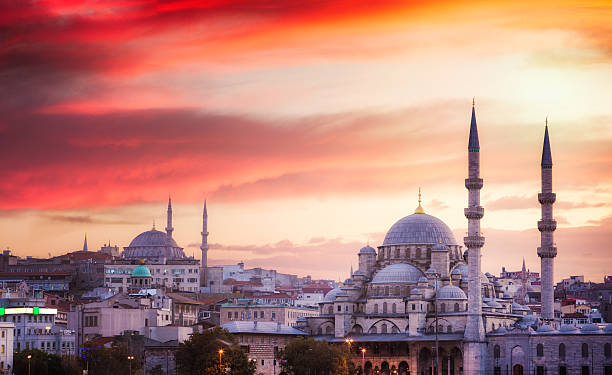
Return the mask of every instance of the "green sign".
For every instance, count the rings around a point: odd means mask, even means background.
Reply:
[[[33,314],[35,315],[39,315],[39,307],[33,307]]]
[[[5,309],[4,307],[0,307],[0,316],[6,315],[5,314]]]

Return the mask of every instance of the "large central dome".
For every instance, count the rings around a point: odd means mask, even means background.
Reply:
[[[184,259],[185,255],[182,248],[178,246],[174,239],[163,232],[154,229],[149,231],[141,233],[133,239],[128,247],[125,247],[122,257],[128,259],[143,259],[155,263],[163,261],[165,259]]]
[[[387,233],[382,246],[397,245],[416,245],[437,244],[441,240],[444,245],[458,245],[451,230],[446,224],[436,217],[423,213],[415,213],[401,219],[394,224]]]

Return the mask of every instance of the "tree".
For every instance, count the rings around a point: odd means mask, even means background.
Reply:
[[[180,344],[175,354],[175,358],[178,375],[199,375],[203,374],[217,375],[226,374],[228,367],[233,375],[252,375],[255,373],[256,365],[250,361],[247,356],[236,344],[234,337],[226,330],[217,327],[200,333],[197,332],[192,335],[190,339]],[[219,360],[219,349],[223,350],[221,357],[221,363]]]
[[[281,354],[283,371],[291,375],[325,375],[329,374],[344,375],[354,374],[355,370],[354,366],[350,360],[350,355],[345,345],[339,346],[329,344],[325,341],[317,341],[310,337],[306,338],[301,337],[293,339],[289,342]]]
[[[29,360],[30,370],[30,374],[43,375],[74,375],[78,374],[78,370],[74,368],[69,360],[63,360],[60,356],[36,349],[32,349],[15,353],[13,361],[13,373],[16,375],[28,375],[28,362]],[[28,361],[27,356],[32,356]]]
[[[127,356],[132,356],[137,357],[131,361],[132,374],[141,368],[141,361],[138,357],[131,353],[126,345],[120,344],[114,344],[110,347],[88,345],[84,348],[83,355],[81,359],[81,368],[89,368],[89,375],[129,375],[130,363]]]

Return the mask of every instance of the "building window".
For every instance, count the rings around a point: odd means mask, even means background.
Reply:
[[[415,304],[412,304],[412,310],[415,310],[416,307]]]
[[[590,370],[589,366],[582,366],[581,371],[581,375],[590,375]]]
[[[338,305],[338,310],[337,308],[338,312],[341,312],[341,307],[342,306]]]
[[[582,346],[582,357],[584,358],[588,358],[588,345],[587,343],[583,343]],[[583,368],[584,370],[584,367]]]
[[[543,357],[544,353],[543,355],[543,344],[539,343],[541,344],[538,344],[536,348],[537,356],[539,357]]]
[[[501,375],[501,367],[497,366],[495,366],[494,369],[494,375]]]
[[[559,344],[559,358],[563,360],[565,359],[566,351],[565,345],[566,344],[563,343]]]
[[[539,375],[544,375],[544,366],[537,366],[536,369],[536,374]]]
[[[455,303],[454,307],[454,311],[457,312],[459,312],[459,304],[457,303]]]
[[[442,303],[440,306],[440,312],[445,313],[446,311],[446,307],[445,303]]]
[[[612,375],[612,366],[604,366],[604,375]],[[565,373],[564,375],[566,375]]]
[[[387,303],[385,302],[384,301],[382,309],[383,313],[387,313]]]
[[[559,375],[567,375],[567,370],[566,366],[560,366],[559,369]]]
[[[228,319],[231,319],[232,317],[232,312],[228,312]]]
[[[386,334],[387,332],[387,326],[386,324],[382,324],[381,329],[381,333]]]
[[[262,358],[261,363],[262,367],[264,365],[264,361]]]
[[[611,345],[610,343],[606,343],[604,346],[604,355],[606,358],[610,358],[612,354],[612,350]]]
[[[494,357],[495,359],[499,359],[500,357],[500,347],[499,345],[495,345],[494,350]]]
[[[394,313],[398,312],[396,310],[396,305],[394,302],[392,305],[392,313],[396,314]]]

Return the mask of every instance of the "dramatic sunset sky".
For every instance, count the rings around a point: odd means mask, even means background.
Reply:
[[[151,0],[45,1],[0,0],[0,243],[17,255],[49,256],[80,248],[86,232],[90,250],[109,242],[126,247],[136,234],[150,229],[154,220],[163,229],[168,195],[173,197],[175,238],[188,255],[199,257],[202,205],[208,199],[210,242],[209,265],[230,264],[244,259],[247,267],[259,266],[312,277],[346,278],[351,264],[357,265],[356,251],[368,242],[377,247],[392,224],[416,208],[418,186],[422,187],[424,210],[448,223],[461,243],[467,223],[462,210],[466,206],[467,142],[471,102],[475,95],[481,147],[485,244],[482,270],[498,274],[503,266],[517,271],[525,257],[529,269],[539,271],[537,222],[539,218],[540,158],[545,119],[548,114],[554,166],[555,216],[558,223],[555,280],[580,273],[597,282],[612,271],[612,9],[607,1],[471,1],[261,0],[155,1]]]

